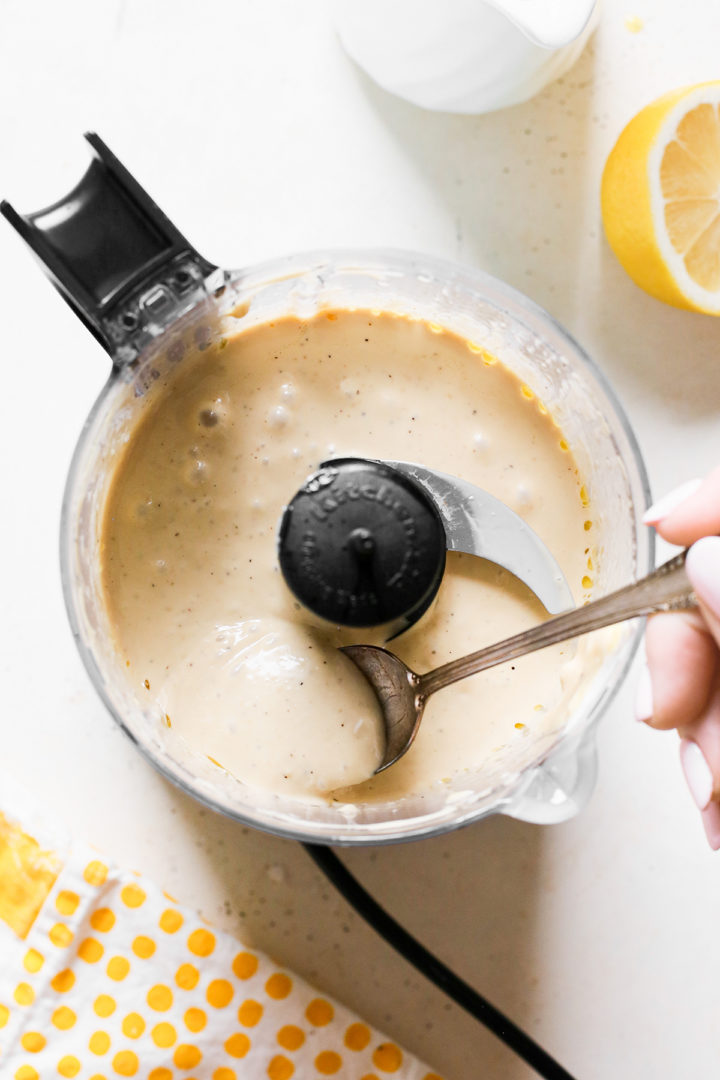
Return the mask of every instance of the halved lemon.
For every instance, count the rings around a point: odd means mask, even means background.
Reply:
[[[601,201],[604,226],[609,243],[628,274],[644,290],[669,304],[720,316],[720,80],[676,90],[660,98],[639,112],[624,129],[607,160],[602,179]]]

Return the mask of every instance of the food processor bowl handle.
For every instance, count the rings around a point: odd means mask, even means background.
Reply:
[[[156,337],[214,287],[222,284],[223,274],[195,250],[98,136],[89,132],[85,136],[93,151],[93,159],[83,178],[67,196],[47,208],[22,216],[7,201],[0,202],[0,211],[30,247],[62,296],[119,366],[135,358],[151,338]]]

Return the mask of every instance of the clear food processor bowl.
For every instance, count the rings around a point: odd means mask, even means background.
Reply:
[[[93,684],[118,724],[165,776],[205,804],[246,824],[280,835],[318,843],[348,845],[381,844],[432,836],[498,812],[537,822],[556,822],[575,814],[589,796],[595,777],[594,729],[624,677],[643,629],[636,623],[618,628],[599,670],[558,730],[522,740],[475,772],[402,800],[345,806],[317,805],[255,789],[221,771],[177,741],[170,741],[168,732],[131,686],[115,646],[101,587],[100,537],[104,506],[117,453],[143,415],[150,386],[167,367],[182,364],[185,352],[204,347],[245,327],[288,314],[308,318],[326,308],[365,308],[422,318],[481,344],[521,378],[545,404],[569,443],[590,494],[598,549],[596,591],[599,596],[645,575],[653,564],[653,538],[640,522],[649,497],[646,474],[631,427],[603,375],[569,335],[548,314],[509,287],[483,273],[421,255],[374,250],[313,252],[224,275],[224,285],[164,331],[131,363],[115,368],[85,425],[71,467],[63,506],[61,548],[64,591],[74,635]]]

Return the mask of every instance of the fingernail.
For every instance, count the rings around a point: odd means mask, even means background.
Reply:
[[[686,562],[687,573],[694,588],[698,595],[714,613],[720,617],[720,537],[708,536],[697,541],[689,550]]]
[[[698,489],[702,481],[699,477],[685,482],[655,502],[643,515],[643,523],[649,525],[656,524],[668,515]]]
[[[647,722],[652,718],[653,712],[652,689],[650,674],[647,664],[644,663],[640,671],[636,689],[635,702],[635,717],[638,722]]]
[[[716,851],[720,849],[720,804],[716,803],[712,803],[702,812],[702,818],[708,843],[712,850]]]
[[[704,810],[710,802],[713,790],[713,777],[707,762],[698,744],[691,739],[682,739],[680,745],[680,757],[682,766],[690,792],[696,804],[700,810]]]

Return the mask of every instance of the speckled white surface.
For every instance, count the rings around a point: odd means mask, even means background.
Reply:
[[[574,71],[529,104],[479,119],[424,113],[379,91],[342,55],[329,23],[330,0],[217,0],[213,5],[125,0],[104,3],[4,0],[0,41],[0,191],[24,211],[43,206],[68,190],[87,166],[81,131],[95,128],[199,248],[219,264],[242,265],[281,253],[326,245],[383,245],[418,249],[483,267],[529,294],[565,324],[600,362],[619,393],[635,426],[657,494],[720,461],[720,321],[663,307],[631,285],[602,240],[597,191],[603,161],[622,125],[642,104],[671,87],[719,76],[720,7],[705,0],[606,0],[599,30]],[[152,771],[114,727],[87,682],[65,621],[58,574],[57,529],[64,477],[79,428],[108,371],[106,357],[42,277],[8,227],[0,229],[3,490],[0,639],[2,764],[31,784],[83,838],[97,844],[345,1001],[454,1080],[523,1080],[532,1073],[390,952],[337,898],[297,846],[237,827],[187,800]],[[601,729],[599,787],[587,811],[568,824],[545,830],[498,818],[443,839],[347,856],[364,881],[420,938],[535,1035],[578,1077],[668,1080],[717,1072],[720,856],[711,856],[676,764],[676,736],[655,734],[633,723],[627,685]],[[645,20],[639,34],[625,28],[628,14]]]

